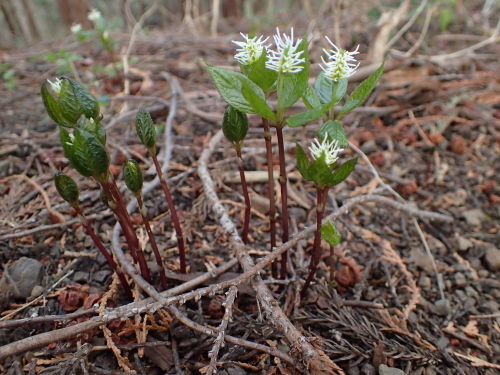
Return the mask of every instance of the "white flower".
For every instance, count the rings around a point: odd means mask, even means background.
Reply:
[[[73,143],[75,139],[75,138],[74,134],[70,133],[68,133],[69,137],[71,141],[72,142],[66,142],[66,144],[72,147],[74,145]]]
[[[293,29],[292,27],[290,37],[283,33],[283,39],[281,38],[278,27],[277,29],[277,34],[273,36],[276,45],[277,51],[269,50],[268,60],[266,63],[266,67],[279,73],[299,73],[304,68],[300,64],[306,60],[299,57],[302,55],[303,51],[296,52],[298,45],[302,42],[299,38],[294,45],[293,36]]]
[[[325,77],[333,81],[337,81],[341,79],[350,77],[353,74],[360,63],[358,62],[356,65],[356,59],[352,56],[358,54],[359,45],[354,51],[350,52],[338,48],[335,44],[331,42],[329,38],[325,36],[328,41],[335,49],[335,51],[331,50],[329,52],[325,49],[322,50],[328,55],[328,61],[325,61],[322,56],[321,58],[325,66],[320,65],[325,73]]]
[[[239,52],[234,56],[242,65],[250,65],[257,61],[261,56],[263,51],[264,45],[268,38],[262,40],[263,36],[250,38],[246,35],[242,33],[239,33],[245,38],[245,42],[231,41],[240,47],[235,51]]]
[[[325,137],[321,143],[316,139],[311,143],[311,147],[309,147],[311,154],[316,161],[324,152],[325,156],[325,161],[327,165],[332,166],[338,159],[338,153],[344,150],[340,148],[337,140],[329,141],[328,137]]]
[[[81,32],[82,31],[82,27],[81,24],[77,23],[73,23],[73,25],[71,27],[71,31],[73,34],[77,34]]]
[[[50,80],[47,80],[49,83],[53,91],[58,95],[60,94],[61,89],[61,85],[62,81],[58,78],[56,78],[55,82],[51,82]]]
[[[91,12],[88,15],[88,19],[94,23],[99,20],[102,16],[100,11],[94,8],[93,8]]]

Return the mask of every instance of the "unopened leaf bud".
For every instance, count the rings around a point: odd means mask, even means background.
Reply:
[[[57,172],[54,177],[55,185],[58,192],[63,199],[69,203],[73,207],[78,206],[79,192],[78,187],[76,183],[72,178],[65,174],[61,172]]]
[[[136,121],[136,130],[139,137],[144,145],[150,150],[154,150],[156,143],[156,133],[153,121],[149,113],[144,106],[141,106],[137,114]]]
[[[134,159],[130,159],[126,161],[123,167],[124,177],[125,182],[127,186],[132,192],[136,196],[140,195],[142,190],[143,184],[143,177],[142,172],[138,163]]]
[[[224,113],[222,125],[222,130],[226,138],[232,143],[233,147],[239,149],[242,147],[244,138],[247,134],[249,125],[248,124],[248,119],[246,114],[236,109],[231,106],[228,106]]]

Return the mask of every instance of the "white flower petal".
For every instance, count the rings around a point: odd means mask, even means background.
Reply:
[[[58,78],[56,78],[55,82],[53,82],[49,80],[47,80],[49,83],[53,91],[54,91],[58,96],[61,90],[61,85],[62,81]]]
[[[231,41],[241,48],[239,48],[235,51],[239,52],[234,57],[243,65],[251,65],[259,59],[262,54],[264,48],[264,44],[269,38],[262,40],[263,36],[258,37],[249,38],[249,36],[242,33],[240,33],[246,41]]]
[[[269,50],[268,60],[266,63],[266,67],[279,73],[299,73],[304,68],[300,64],[306,60],[300,57],[304,51],[296,51],[298,46],[301,42],[301,38],[297,40],[294,46],[293,33],[293,27],[291,30],[290,37],[283,33],[283,39],[281,36],[278,27],[277,30],[277,34],[273,36],[276,46],[276,51],[272,50]]]
[[[328,57],[326,62],[321,56],[324,66],[320,65],[322,69],[325,73],[325,77],[333,81],[337,81],[341,79],[350,77],[355,71],[359,65],[354,57],[354,55],[358,54],[359,45],[355,50],[351,52],[340,49],[325,36],[328,42],[334,47],[335,51],[331,50],[328,52],[326,49],[322,49]]]
[[[313,140],[309,149],[313,158],[316,160],[321,157],[322,154],[325,154],[325,162],[330,166],[334,164],[338,159],[338,155],[344,148],[340,148],[337,140],[330,141],[328,137],[325,137],[321,143],[316,139]]]

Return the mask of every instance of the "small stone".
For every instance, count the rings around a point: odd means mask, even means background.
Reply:
[[[457,272],[454,276],[455,285],[459,288],[466,286],[467,282],[466,276],[462,273],[461,272]]]
[[[7,270],[9,277],[4,273],[0,281],[0,292],[6,293],[10,293],[16,297],[21,298],[26,298],[30,297],[33,289],[36,285],[40,285],[44,274],[44,269],[42,263],[35,259],[23,257],[13,263]]]
[[[488,271],[483,269],[484,270],[481,270],[477,271],[478,276],[481,278],[488,278],[489,274],[489,272]]]
[[[456,242],[457,250],[461,252],[464,252],[473,247],[473,242],[468,239],[464,237],[461,236],[457,238]]]
[[[434,309],[436,314],[440,316],[446,316],[450,313],[451,309],[451,305],[449,300],[445,299],[440,299],[434,303]]]
[[[500,269],[500,249],[494,248],[495,247],[491,247],[486,250],[485,259],[486,263],[488,267],[491,271],[499,271]]]
[[[465,291],[466,295],[472,298],[478,299],[479,297],[479,293],[471,286],[467,286],[465,289]]]
[[[92,278],[95,281],[101,284],[104,284],[106,280],[112,273],[112,271],[110,270],[102,270],[95,273]]]
[[[150,271],[151,275],[154,275],[158,274],[159,270],[159,267],[156,261],[148,261],[147,264],[147,266]]]
[[[349,366],[347,372],[348,375],[360,375],[360,371],[358,367],[356,366]]]
[[[414,264],[424,270],[428,274],[429,274],[433,273],[433,269],[432,262],[428,255],[421,250],[417,248],[413,248],[410,253],[409,263],[414,263]]]
[[[421,288],[425,290],[430,288],[432,285],[432,281],[430,277],[425,276],[425,275],[426,274],[422,273],[419,279],[418,284]]]
[[[451,341],[446,337],[443,336],[438,339],[437,344],[438,348],[443,349],[447,347]]]
[[[32,290],[31,292],[31,296],[29,297],[35,298],[39,296],[44,293],[45,289],[43,286],[39,285],[35,285]]]
[[[379,373],[379,375],[405,375],[405,373],[403,370],[395,368],[389,367],[383,364],[381,364],[378,369]]]
[[[465,219],[468,225],[475,226],[479,226],[481,223],[486,217],[486,216],[482,210],[478,209],[473,209],[462,212],[462,215]]]
[[[361,369],[361,374],[364,375],[374,375],[376,374],[376,370],[375,369],[371,364],[367,363],[365,363]]]
[[[363,143],[360,148],[364,153],[368,155],[369,154],[378,150],[377,144],[376,144],[375,140],[371,139]]]
[[[73,275],[73,281],[77,283],[84,284],[88,283],[89,277],[89,276],[88,272],[78,271]]]
[[[450,290],[452,289],[452,282],[449,280],[445,280],[444,284],[445,288],[445,289]]]
[[[435,367],[431,365],[426,368],[426,375],[437,375],[436,369]]]
[[[500,310],[499,305],[496,301],[486,301],[488,302],[484,302],[481,306],[481,308],[488,312],[493,313],[495,313],[499,311]]]

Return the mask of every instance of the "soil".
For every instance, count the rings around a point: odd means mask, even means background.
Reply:
[[[342,119],[350,142],[365,153],[386,184],[396,190],[411,207],[451,216],[451,223],[410,215],[407,211],[375,201],[359,205],[335,221],[343,239],[335,251],[333,281],[330,272],[330,254],[326,246],[315,281],[304,301],[298,299],[301,282],[306,278],[313,238],[300,241],[292,256],[291,280],[272,282],[269,267],[261,273],[288,317],[310,341],[348,374],[399,374],[390,370],[401,369],[407,374],[500,374],[500,177],[500,87],[499,44],[481,48],[479,57],[463,56],[439,65],[416,57],[393,64],[363,107]],[[9,320],[66,314],[92,308],[110,288],[112,271],[76,219],[69,226],[49,214],[42,194],[19,175],[25,174],[46,193],[49,205],[70,222],[76,214],[60,199],[52,183],[53,172],[61,169],[76,179],[80,188],[82,208],[107,248],[115,220],[100,200],[96,184],[72,171],[63,153],[56,126],[46,115],[39,92],[43,79],[56,77],[55,66],[43,62],[44,49],[62,48],[55,45],[12,51],[3,56],[16,69],[15,88],[7,91],[6,82],[1,82],[0,115],[0,255],[7,286],[16,266],[31,276],[34,269],[43,269],[43,278],[31,277],[16,289],[5,287],[0,297],[0,311],[4,316],[22,306]],[[133,68],[127,76],[109,60],[110,56],[90,44],[78,44],[73,51],[84,57],[75,64],[81,79],[103,103],[104,124],[145,103],[161,133],[169,113],[170,87],[160,73],[166,70],[179,82],[183,92],[173,125],[173,154],[168,177],[188,244],[188,276],[178,275],[177,245],[168,208],[160,188],[144,196],[172,287],[233,258],[228,239],[213,216],[196,169],[199,156],[211,137],[220,129],[220,122],[206,119],[210,114],[222,115],[225,106],[199,59],[203,58],[216,66],[234,66],[232,37],[191,39],[157,34],[135,43]],[[140,324],[140,317],[108,325],[112,339],[135,371],[150,374],[174,373],[176,360],[190,374],[209,364],[213,339],[192,330],[163,313],[150,314],[149,340],[168,344],[150,347],[138,356],[136,329]],[[4,359],[1,373],[84,373],[75,363],[86,357],[86,371],[97,374],[128,373],[109,349],[100,328],[81,335]],[[262,314],[250,287],[240,289],[226,333],[298,356],[292,344]],[[319,125],[312,124],[305,129],[284,129],[291,183],[289,201],[291,233],[315,224],[315,189],[295,171],[294,143],[313,139]],[[240,184],[226,181],[237,169],[234,151],[226,141],[216,147],[209,165],[220,198],[232,219],[241,226],[244,210]],[[294,367],[266,354],[230,344],[219,351],[219,373],[237,373],[293,374]],[[152,162],[133,129],[133,115],[108,128],[108,149],[120,186],[120,167],[129,156],[140,162],[148,182],[155,176],[149,172]],[[327,215],[356,195],[371,194],[394,198],[374,177],[367,162],[361,159],[355,172],[331,192]],[[255,212],[251,224],[249,245],[256,260],[270,251],[266,178],[249,183]],[[224,293],[183,304],[184,314],[198,323],[217,328],[224,314]],[[258,117],[250,116],[250,132],[242,152],[246,171],[267,171],[261,125]],[[88,315],[66,321],[47,321],[0,329],[0,346],[86,320]],[[436,42],[430,54],[461,49],[461,43]],[[112,293],[106,306],[111,307],[126,304],[121,293]],[[135,99],[120,98],[126,78],[130,80],[130,93]],[[315,41],[312,56],[319,56],[322,47]],[[139,228],[142,220],[137,212],[131,218]],[[241,271],[236,266],[225,277],[232,278]],[[356,154],[351,148],[344,153],[343,160]],[[86,341],[95,348],[80,347]],[[148,245],[147,257],[154,261]],[[127,202],[134,197],[125,192]],[[208,116],[194,113],[192,107]],[[302,103],[291,110],[300,111]],[[28,306],[39,295],[44,296]]]

